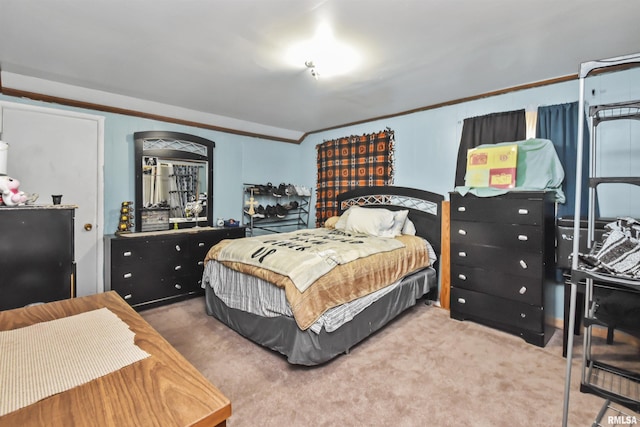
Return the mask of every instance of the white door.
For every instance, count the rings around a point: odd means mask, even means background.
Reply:
[[[76,295],[81,296],[102,292],[104,288],[103,272],[103,186],[103,155],[104,117],[68,111],[0,101],[0,125],[1,139],[9,144],[7,166],[7,175],[19,180],[21,191],[40,194],[36,204],[52,204],[52,195],[62,194],[62,204],[76,205],[75,222]]]

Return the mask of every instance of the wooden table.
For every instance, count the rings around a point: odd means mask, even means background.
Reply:
[[[0,312],[0,331],[10,330],[101,308],[106,307],[127,324],[135,334],[135,343],[152,356],[117,371],[0,417],[0,426],[145,426],[226,426],[226,420],[231,414],[231,403],[221,392],[204,377],[115,292],[110,292]]]

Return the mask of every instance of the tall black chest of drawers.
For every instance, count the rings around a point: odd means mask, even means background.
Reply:
[[[469,319],[520,336],[530,343],[540,346],[546,345],[554,331],[554,290],[552,278],[555,263],[554,204],[553,193],[541,191],[516,191],[492,197],[479,197],[469,194],[451,193],[451,294],[450,309],[451,317],[460,320]]]
[[[207,227],[170,231],[133,233],[119,236],[107,236],[105,243],[105,290],[114,290],[136,309],[140,310],[174,302],[183,299],[203,294],[204,290],[201,287],[205,255],[211,247],[222,240],[244,237],[246,232],[245,227],[225,228],[213,228]]]
[[[30,304],[50,302],[74,297],[76,271],[74,241],[74,221],[76,205],[27,205],[26,206],[0,207],[0,310],[19,308]]]

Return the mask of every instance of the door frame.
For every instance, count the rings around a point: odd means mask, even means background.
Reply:
[[[104,221],[104,135],[105,137],[104,125],[105,117],[93,114],[84,113],[68,109],[53,107],[36,105],[25,103],[0,100],[0,136],[3,129],[3,121],[4,111],[9,109],[17,111],[25,111],[95,121],[97,129],[97,161],[96,170],[97,176],[96,201],[96,240],[95,244],[96,252],[96,270],[95,274],[96,280],[96,287],[95,292],[100,293],[104,292]]]

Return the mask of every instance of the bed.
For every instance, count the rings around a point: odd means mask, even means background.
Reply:
[[[223,241],[211,248],[206,257],[202,285],[205,290],[206,312],[250,340],[283,354],[291,364],[312,366],[324,363],[343,353],[348,353],[352,347],[374,333],[420,300],[436,301],[438,293],[438,259],[440,252],[442,195],[405,187],[387,186],[383,187],[360,187],[339,195],[337,199],[341,216],[328,219],[323,228],[299,230],[295,232]],[[331,265],[328,272],[315,272],[316,266],[310,261],[321,252],[325,263]],[[291,263],[291,249],[300,252],[312,251],[314,256],[307,254]],[[287,267],[277,265],[278,255],[281,262],[293,264],[293,271],[285,272],[277,269]],[[337,249],[332,244],[349,244],[348,250]],[[391,246],[372,250],[371,243]],[[233,257],[241,253],[250,254],[240,261]],[[366,252],[353,255],[350,250],[355,247]],[[273,257],[275,267],[264,268]],[[363,234],[372,227],[376,228],[375,232]],[[290,251],[279,254],[284,246]]]

